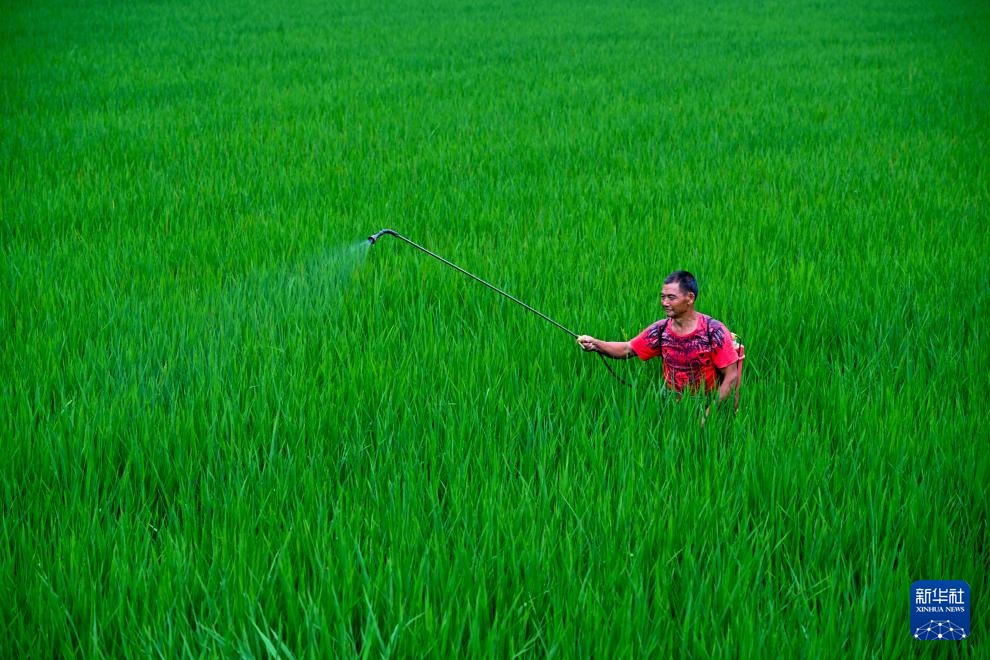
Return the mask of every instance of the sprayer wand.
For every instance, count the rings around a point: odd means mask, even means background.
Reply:
[[[383,229],[367,238],[371,246],[384,235],[391,235],[407,243],[417,249],[451,267],[478,282],[484,285],[550,323],[576,339],[579,335],[558,322],[504,291],[418,244],[390,229]],[[604,365],[615,378],[628,387],[632,386],[617,375],[601,353],[598,354]]]

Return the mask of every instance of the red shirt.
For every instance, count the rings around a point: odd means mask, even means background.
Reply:
[[[720,377],[718,371],[738,361],[738,356],[728,329],[719,321],[699,312],[697,327],[688,335],[677,335],[672,331],[666,318],[652,324],[630,342],[632,349],[642,361],[662,355],[664,377],[668,387],[679,392],[686,390],[698,391],[703,383],[705,392],[716,388]]]

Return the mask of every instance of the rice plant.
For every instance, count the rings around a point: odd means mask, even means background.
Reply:
[[[987,359],[990,112],[990,6],[974,1],[568,3],[358,2],[68,3],[43,0],[0,9],[0,395],[0,611],[2,656],[272,656],[893,657],[917,651],[908,631],[909,586],[917,579],[965,579],[975,595],[970,653],[983,648],[988,561]],[[659,283],[672,269],[690,269],[700,280],[699,310],[723,320],[748,346],[741,409],[700,427],[698,400],[668,396],[656,361],[616,363],[626,389],[560,331],[406,245],[362,240],[386,225],[397,229],[583,334],[627,340],[660,316]]]

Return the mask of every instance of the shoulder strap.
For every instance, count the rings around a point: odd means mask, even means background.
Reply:
[[[660,348],[659,357],[662,363],[664,361],[663,348],[663,338],[665,333],[667,329],[667,319],[663,319],[659,321],[654,325],[659,325],[659,331],[657,335],[658,346],[659,350]]]

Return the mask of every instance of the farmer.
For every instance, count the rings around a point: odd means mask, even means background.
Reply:
[[[607,342],[585,335],[577,337],[577,342],[586,351],[597,352],[614,359],[626,359],[636,356],[645,361],[662,355],[664,378],[668,387],[677,392],[710,392],[718,387],[718,406],[730,396],[739,379],[739,358],[731,336],[724,323],[694,310],[698,291],[697,281],[691,273],[682,270],[673,272],[664,279],[661,300],[667,318],[653,323],[632,340],[625,342]],[[710,405],[705,412],[706,419],[710,411]]]

